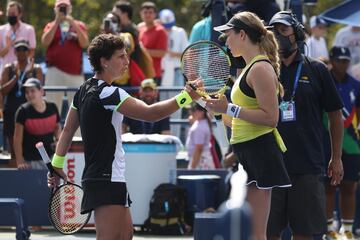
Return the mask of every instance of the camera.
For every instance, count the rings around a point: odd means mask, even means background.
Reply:
[[[111,20],[109,19],[104,19],[104,30],[110,30],[110,24]]]
[[[67,13],[67,7],[65,6],[60,6],[59,11],[60,12],[64,14],[65,16]]]

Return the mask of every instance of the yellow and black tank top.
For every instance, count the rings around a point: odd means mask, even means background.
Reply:
[[[282,151],[285,152],[286,148],[284,143],[277,129],[268,126],[255,124],[238,118],[232,118],[232,133],[230,143],[233,144],[244,142],[254,139],[260,136],[268,133],[273,132],[275,136],[277,142]],[[259,61],[266,61],[270,62],[266,55],[257,55],[248,63],[236,81],[232,89],[231,94],[231,99],[233,103],[239,106],[249,109],[259,109],[259,105],[255,96],[248,96],[241,90],[240,85],[241,81],[246,81],[246,76],[253,64]]]

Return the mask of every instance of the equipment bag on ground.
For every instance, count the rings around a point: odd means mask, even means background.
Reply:
[[[185,223],[184,219],[185,215],[187,198],[186,191],[184,188],[173,184],[166,183],[164,184],[160,184],[155,190],[150,202],[150,206],[149,215],[148,219],[144,222],[144,230],[155,234],[168,235],[182,235],[186,233],[185,227]]]

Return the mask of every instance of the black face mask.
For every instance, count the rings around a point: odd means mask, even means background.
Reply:
[[[8,16],[7,20],[8,18],[8,23],[12,26],[16,24],[18,22],[17,17],[18,16]]]
[[[276,37],[278,41],[279,47],[279,53],[285,58],[287,58],[294,53],[297,49],[296,47],[294,50],[291,42],[289,36],[284,36],[276,31],[274,31]]]

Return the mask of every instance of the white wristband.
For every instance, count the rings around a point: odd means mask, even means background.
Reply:
[[[196,100],[197,105],[198,104],[203,108],[207,107],[206,106],[206,102],[201,98],[198,98],[200,99]]]
[[[241,107],[232,103],[229,103],[227,109],[226,114],[232,117],[239,118],[240,113],[241,109]]]

